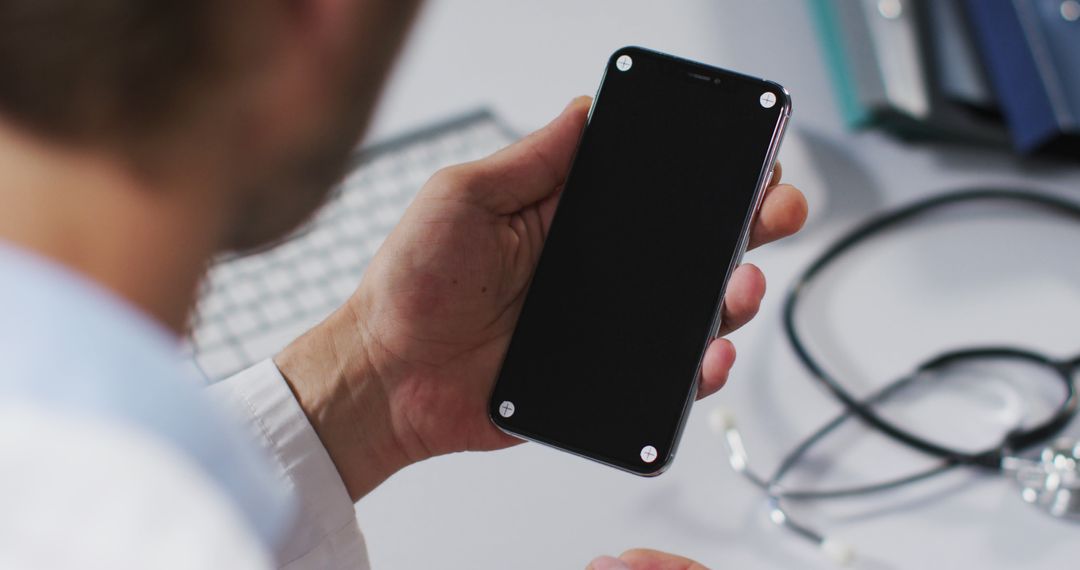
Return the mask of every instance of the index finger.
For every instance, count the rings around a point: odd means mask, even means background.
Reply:
[[[789,184],[775,184],[767,189],[759,210],[756,215],[751,229],[749,249],[789,236],[797,232],[802,227],[806,220],[808,212],[808,206],[804,195],[796,188]],[[779,179],[780,169],[778,165],[773,179]]]

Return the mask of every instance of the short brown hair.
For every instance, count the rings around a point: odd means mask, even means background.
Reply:
[[[226,6],[238,4],[229,0],[0,0],[0,112],[15,124],[50,137],[76,143],[95,142],[126,146],[184,120],[185,112],[197,90],[213,82],[217,71],[223,71],[223,49],[229,38],[224,26]]]

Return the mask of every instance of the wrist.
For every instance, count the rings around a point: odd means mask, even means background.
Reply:
[[[274,360],[335,465],[353,501],[358,500],[399,470],[412,462],[401,446],[395,434],[389,396],[373,362],[369,342],[355,313],[347,304],[282,350]]]

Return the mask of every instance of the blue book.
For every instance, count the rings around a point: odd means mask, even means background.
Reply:
[[[966,11],[991,82],[1008,124],[1014,147],[1021,152],[1029,153],[1041,150],[1064,150],[1071,153],[1076,149],[1080,133],[1080,23],[1066,9],[1070,3],[1059,0],[965,0]]]

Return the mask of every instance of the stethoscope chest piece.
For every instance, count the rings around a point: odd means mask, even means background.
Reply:
[[[1021,497],[1025,502],[1039,507],[1054,517],[1080,520],[1080,441],[1067,439],[1059,439],[1042,450],[1037,461],[1010,457],[1003,458],[1002,469],[1014,478],[1021,490]]]

